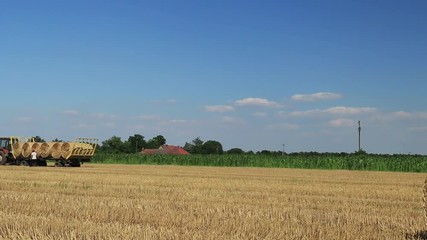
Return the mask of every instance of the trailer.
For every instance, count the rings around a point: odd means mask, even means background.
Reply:
[[[98,139],[92,138],[86,138],[78,137],[72,142],[37,142],[31,137],[25,137],[10,136],[6,137],[0,137],[0,165],[13,165],[36,166],[47,166],[47,161],[50,160],[55,162],[55,166],[61,167],[65,166],[76,167],[80,167],[82,163],[89,162],[93,156],[98,145]],[[33,153],[34,157],[31,156]]]

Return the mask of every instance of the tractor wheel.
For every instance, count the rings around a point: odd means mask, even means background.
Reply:
[[[4,165],[8,162],[7,161],[6,157],[2,151],[0,151],[0,165]]]

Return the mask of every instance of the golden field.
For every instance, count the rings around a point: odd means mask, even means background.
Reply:
[[[312,170],[292,169],[193,167],[169,166],[86,164],[79,168],[0,166],[0,239],[400,239],[420,237],[426,228],[422,197],[425,174],[405,173]]]

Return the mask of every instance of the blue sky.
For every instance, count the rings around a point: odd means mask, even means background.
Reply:
[[[116,135],[125,140],[131,135],[140,134],[149,139],[159,134],[166,138],[168,144],[183,145],[197,137],[221,142],[225,150],[236,147],[246,150],[281,150],[284,143],[286,151],[352,152],[357,149],[357,120],[362,121],[362,146],[365,151],[377,153],[414,153],[427,154],[427,27],[427,1],[332,1],[257,1],[253,0],[177,1],[0,1],[0,75],[3,112],[0,116],[0,135],[40,136],[48,140],[56,138],[68,140],[81,136],[98,138],[102,141]]]

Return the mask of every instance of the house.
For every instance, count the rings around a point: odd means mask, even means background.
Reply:
[[[163,145],[156,149],[142,149],[141,154],[148,154],[146,155],[155,154],[160,154],[179,155],[189,155],[189,153],[184,149],[182,147],[170,145]]]

